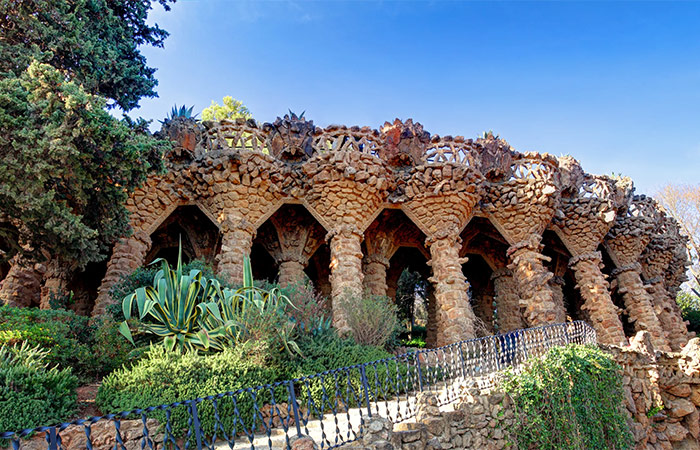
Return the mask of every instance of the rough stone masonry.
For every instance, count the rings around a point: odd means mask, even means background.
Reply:
[[[676,223],[662,212],[652,198],[635,194],[630,179],[588,174],[572,157],[516,151],[505,141],[490,134],[478,139],[431,135],[413,120],[388,122],[380,130],[333,125],[321,128],[306,120],[288,116],[261,125],[250,119],[201,123],[179,117],[166,123],[160,133],[174,142],[166,173],[153,176],[127,200],[133,233],[114,246],[108,262],[74,274],[54,264],[15,260],[0,285],[0,300],[11,305],[48,307],[49,295],[74,291],[77,311],[99,316],[112,301],[109,290],[121,277],[159,256],[166,257],[181,240],[186,257],[204,259],[235,282],[242,278],[243,257],[250,255],[257,275],[287,284],[308,276],[320,293],[330,297],[333,323],[341,330],[347,326],[338,302],[345,295],[395,295],[399,276],[406,267],[429,279],[429,345],[443,345],[480,334],[573,319],[587,320],[597,331],[600,343],[621,344],[638,331],[647,331],[657,350],[679,350],[690,338],[674,300],[686,270],[685,242]]]

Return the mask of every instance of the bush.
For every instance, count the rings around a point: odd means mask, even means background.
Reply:
[[[325,325],[330,323],[330,308],[328,299],[315,291],[312,284],[308,280],[287,285],[279,288],[281,294],[289,299],[291,306],[287,308],[287,313],[298,326],[298,332],[305,334],[314,334],[322,331],[329,326]]]
[[[20,345],[0,346],[0,431],[18,431],[22,429],[36,427],[68,420],[75,413],[77,406],[76,390],[78,381],[69,368],[60,370],[47,364],[48,351],[32,347],[25,342]]]
[[[289,378],[296,378],[341,368],[393,357],[383,348],[358,344],[350,338],[339,338],[332,331],[323,335],[318,335],[300,340],[299,345],[304,358],[298,358],[287,366],[291,369],[287,374]],[[356,407],[364,404],[363,386],[359,368],[313,378],[298,386],[297,400],[303,408],[312,403],[318,412],[330,410],[338,394],[338,403],[350,407]],[[369,397],[375,400],[393,396],[398,393],[396,386],[397,375],[406,381],[408,369],[404,364],[391,361],[385,364],[370,365],[366,367],[366,374],[370,387]]]
[[[349,295],[345,295],[339,303],[352,335],[356,342],[365,345],[384,346],[395,331],[398,325],[397,314],[397,308],[389,298],[384,296],[366,295],[360,298]]]
[[[513,399],[517,424],[513,432],[519,448],[556,449],[627,449],[632,447],[633,441],[623,410],[624,398],[620,368],[610,356],[594,346],[571,345],[566,347],[553,348],[544,357],[531,359],[519,373],[508,371],[502,386]]]
[[[73,373],[83,380],[93,379],[107,373],[127,361],[131,348],[128,342],[118,334],[117,326],[107,318],[90,325],[90,319],[65,310],[41,310],[37,308],[18,308],[3,305],[0,309],[0,345],[10,345],[25,343],[31,347],[39,346],[47,351],[46,362],[50,365],[57,365],[60,369],[72,368]]]
[[[105,377],[97,395],[96,404],[104,414],[194,399],[225,392],[262,385],[281,380],[284,375],[282,371],[265,363],[266,348],[259,345],[244,345],[234,348],[229,348],[219,353],[203,355],[192,351],[184,354],[167,351],[161,344],[150,348],[146,354],[130,368],[122,368]],[[240,429],[240,423],[235,423],[236,417],[231,397],[218,399],[218,413],[227,433],[236,426]],[[216,424],[212,402],[204,401],[198,405],[198,413],[205,435],[212,435]],[[187,430],[188,412],[184,406],[172,409],[171,423],[174,435],[181,438]],[[252,423],[254,415],[253,404],[250,395],[239,396],[236,406],[242,420],[248,425]],[[270,401],[269,391],[261,391],[257,399],[259,408]],[[286,401],[287,390],[282,387],[275,390],[276,401]],[[157,419],[162,424],[166,423],[164,411],[157,411],[148,415]]]
[[[676,301],[680,308],[683,319],[689,321],[688,330],[700,333],[700,298],[686,292],[680,292],[677,297]]]

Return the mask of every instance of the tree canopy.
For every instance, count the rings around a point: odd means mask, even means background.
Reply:
[[[203,110],[201,114],[202,121],[211,120],[220,121],[224,119],[228,119],[243,118],[248,119],[252,118],[250,111],[244,106],[242,102],[235,99],[231,96],[225,96],[223,99],[223,105],[220,105],[213,100],[211,105]]]
[[[139,52],[139,46],[149,46],[162,47],[168,33],[156,25],[151,26],[146,23],[147,15],[153,4],[150,0],[0,0],[0,73],[11,73],[18,77],[33,60],[49,64],[58,69],[67,77],[82,84],[86,92],[108,98],[108,106],[118,106],[127,111],[137,106],[140,98],[157,96],[154,89],[157,84],[154,74],[155,69],[147,66],[145,57]],[[167,10],[171,0],[156,0]]]
[[[18,77],[11,77],[0,80],[0,172],[0,238],[13,246],[4,256],[10,257],[19,252],[34,258],[50,255],[82,265],[104,258],[111,244],[128,232],[128,215],[124,205],[128,193],[144,181],[148,171],[162,168],[161,156],[166,142],[156,140],[146,133],[146,121],[117,120],[105,110],[105,99],[91,94],[78,82],[66,79],[60,71],[50,65],[34,62]]]

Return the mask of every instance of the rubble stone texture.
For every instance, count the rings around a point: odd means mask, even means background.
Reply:
[[[519,295],[517,291],[517,286],[509,269],[501,269],[494,272],[492,276],[494,281],[495,295],[495,299],[497,311],[498,330],[503,333],[519,329],[524,327],[519,301]]]
[[[650,334],[655,347],[662,350],[670,350],[669,344],[653,305],[654,301],[643,285],[641,278],[641,266],[638,261],[642,253],[651,240],[653,234],[657,231],[661,216],[653,200],[645,196],[635,196],[623,214],[619,214],[614,225],[606,237],[606,246],[618,267],[614,271],[619,287],[619,291],[623,296],[627,312],[637,331],[647,330]]]
[[[618,310],[612,302],[605,274],[613,274],[627,313],[638,330],[648,330],[658,349],[680,348],[689,338],[673,298],[683,280],[688,257],[682,252],[683,240],[674,221],[668,220],[649,197],[635,196],[630,180],[587,174],[573,158],[514,150],[506,141],[490,135],[474,140],[458,136],[433,136],[412,120],[387,122],[381,129],[335,125],[322,128],[302,118],[286,116],[262,125],[250,119],[200,123],[180,118],[167,122],[160,134],[175,141],[167,157],[167,172],[151,176],[126,202],[133,232],[114,246],[91,313],[100,316],[111,302],[110,287],[140,266],[177,237],[167,234],[180,232],[213,262],[216,270],[236,283],[242,280],[244,259],[261,246],[274,263],[265,273],[276,273],[280,284],[289,284],[308,275],[318,290],[330,296],[334,323],[341,329],[345,326],[340,304],[342,296],[362,296],[363,290],[376,295],[394,295],[402,269],[417,265],[395,257],[401,249],[414,248],[429,262],[424,274],[431,282],[427,329],[430,346],[474,336],[481,321],[487,330],[503,331],[561,321],[568,315],[592,322],[602,342],[617,344],[625,340]],[[78,271],[45,270],[45,261],[12,265],[0,287],[2,302],[25,306],[36,304],[40,291],[62,293],[74,286]],[[553,275],[541,237],[553,230],[566,248]],[[168,231],[184,207],[199,209],[198,219],[212,223],[180,227],[180,231]],[[553,276],[575,279],[583,302],[582,310],[571,310],[576,304]],[[615,266],[601,270],[601,243]],[[476,262],[464,264],[475,254],[487,263]],[[659,319],[670,326],[662,330]]]

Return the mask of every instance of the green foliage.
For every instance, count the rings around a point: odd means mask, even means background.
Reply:
[[[594,346],[571,345],[563,348],[553,348],[543,358],[532,358],[520,372],[508,371],[502,386],[513,399],[516,416],[516,426],[513,432],[519,448],[556,449],[631,449],[634,441],[626,423],[626,418],[622,408],[624,398],[620,368],[610,356]]]
[[[390,353],[379,347],[359,344],[350,338],[340,338],[332,331],[321,335],[317,335],[300,340],[299,345],[304,358],[299,358],[286,365],[290,370],[289,377],[297,378],[302,376],[393,357]],[[341,396],[346,395],[349,385],[355,393],[363,392],[359,369],[355,368],[347,372],[313,378],[301,389],[297,396],[300,405],[306,405],[312,399],[319,412],[323,410],[328,411],[335,400],[333,396],[336,391],[336,382]],[[397,393],[396,385],[397,373],[405,380],[409,369],[403,364],[392,361],[385,364],[371,365],[366,367],[366,375],[372,387],[371,399],[384,399]],[[353,407],[359,406],[351,397],[347,406]],[[330,398],[329,403],[323,403],[324,394]],[[362,398],[358,395],[355,400],[361,402]]]
[[[154,346],[133,367],[117,370],[104,379],[99,389],[96,402],[102,412],[107,413],[172,403],[269,383],[281,380],[282,372],[266,363],[264,357],[267,352],[264,346],[243,346],[228,348],[219,353],[204,355],[194,352],[181,353],[167,351],[163,346]],[[240,423],[235,423],[234,405],[229,397],[218,400],[218,412],[227,433],[236,426],[240,429]],[[198,404],[198,413],[205,435],[212,435],[215,427],[214,410],[211,400]],[[185,407],[173,408],[171,420],[174,434],[179,437],[183,436],[187,427],[188,414]],[[243,395],[238,398],[237,406],[241,416],[247,425],[251,425],[254,415],[251,395]],[[260,408],[271,399],[268,391],[262,390],[257,398]],[[275,391],[276,399],[286,399],[286,389],[282,386]],[[165,423],[165,412],[155,412],[148,416]]]
[[[287,308],[287,313],[290,317],[297,325],[297,332],[304,334],[317,334],[325,332],[332,327],[332,322],[329,312],[330,309],[328,299],[316,292],[309,280],[306,280],[295,283],[291,283],[284,287],[279,288],[280,294],[289,299],[291,307]]]
[[[299,116],[290,109],[288,110],[291,120],[303,120],[305,115],[305,111],[303,111]]]
[[[61,368],[71,368],[72,372],[84,380],[92,379],[108,373],[126,362],[131,349],[127,341],[119,335],[116,325],[107,318],[90,325],[90,318],[75,314],[71,311],[57,310],[42,310],[35,308],[16,308],[2,305],[0,309],[0,345],[26,344],[33,347],[38,346],[46,352],[46,363]]]
[[[138,106],[139,99],[143,97],[155,97],[154,87],[158,84],[154,77],[155,69],[147,66],[145,57],[140,53],[140,48],[146,46],[161,47],[168,33],[157,26],[150,26],[147,22],[147,16],[152,6],[152,1],[123,0],[118,2],[105,0],[80,1],[66,0],[40,0],[20,1],[2,0],[0,4],[0,27],[3,31],[0,41],[0,72],[20,74],[35,60],[49,64],[59,70],[65,78],[70,79],[83,86],[86,92],[110,99],[113,105],[128,110]],[[168,0],[158,0],[165,9],[169,9]]]
[[[19,430],[67,420],[74,414],[77,404],[76,390],[78,381],[69,368],[60,370],[55,367],[48,367],[48,351],[35,346],[30,346],[26,341],[19,345],[0,345],[0,430]]]
[[[181,118],[188,118],[195,119],[198,114],[192,115],[192,113],[194,106],[187,108],[184,104],[179,108],[175,104],[164,121],[159,121],[163,124],[168,122],[178,117]]]
[[[12,249],[36,260],[44,259],[48,253],[59,260],[75,262],[78,266],[103,259],[108,253],[110,246],[129,231],[128,213],[124,205],[129,193],[143,182],[150,170],[160,170],[162,166],[162,152],[170,144],[153,138],[147,133],[145,121],[117,120],[105,111],[105,100],[88,93],[82,84],[67,80],[64,73],[46,64],[33,63],[20,75],[0,78],[0,169],[0,235],[25,245]],[[14,252],[9,252],[4,258],[11,258]],[[0,22],[6,18],[0,13]]]
[[[683,319],[689,321],[688,330],[700,333],[700,297],[682,291],[677,295],[676,301],[680,308]]]
[[[421,337],[414,337],[403,342],[403,345],[409,347],[425,348],[426,346],[426,340]]]
[[[371,295],[365,295],[360,298],[347,294],[339,300],[339,305],[356,342],[366,345],[384,346],[393,334],[398,324],[396,305],[388,297]]]
[[[396,294],[396,302],[398,310],[398,318],[403,321],[407,321],[414,324],[415,314],[415,305],[417,296],[425,300],[426,296],[427,282],[420,273],[405,269],[399,278]]]
[[[235,290],[223,287],[216,279],[205,278],[200,270],[195,269],[185,272],[179,255],[177,267],[173,270],[167,261],[162,260],[162,268],[154,274],[152,286],[140,287],[122,300],[122,312],[126,320],[119,325],[121,333],[133,343],[133,338],[128,321],[136,309],[136,324],[132,325],[138,334],[149,334],[161,339],[167,349],[176,347],[182,350],[220,351],[227,347],[236,346],[249,341],[264,341],[275,347],[280,346],[289,353],[299,351],[293,339],[296,324],[285,314],[290,301],[281,294],[277,288],[266,290],[256,286],[253,281],[250,261],[246,258],[244,265],[244,285]]]
[[[180,253],[176,268],[172,269],[166,260],[162,260],[162,267],[154,276],[152,286],[140,287],[133,293],[125,297],[122,303],[122,312],[126,320],[130,319],[135,306],[138,313],[136,329],[137,333],[154,335],[161,339],[166,348],[172,349],[176,346],[181,350],[191,350],[198,349],[209,350],[210,346],[220,351],[223,347],[219,339],[223,335],[222,331],[203,328],[200,318],[208,313],[206,302],[213,297],[223,298],[219,283],[214,280],[204,278],[199,270],[192,270],[188,273],[184,272]],[[133,343],[132,334],[128,323],[125,321],[120,324],[120,330],[125,337]]]
[[[201,114],[203,121],[220,121],[226,119],[230,119],[243,118],[247,120],[252,118],[250,111],[244,106],[242,102],[237,100],[230,96],[225,96],[223,99],[223,105],[219,105],[216,101],[212,101],[211,105],[203,110]]]

